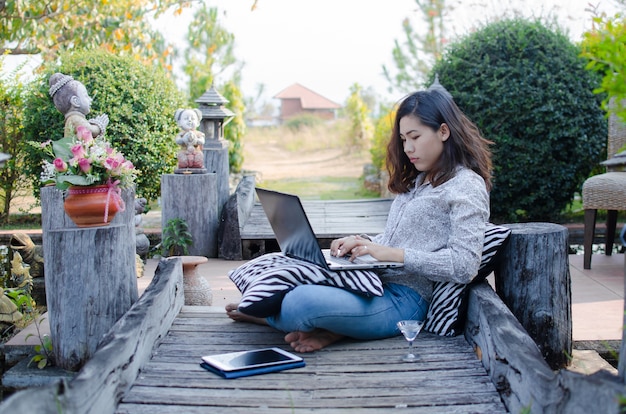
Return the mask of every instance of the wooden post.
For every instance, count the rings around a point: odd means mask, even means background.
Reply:
[[[229,142],[225,140],[221,139],[219,140],[212,140],[203,147],[204,161],[204,165],[208,173],[217,175],[216,189],[217,195],[217,217],[221,216],[222,210],[228,200],[230,194],[229,171]]]
[[[229,260],[242,260],[243,256],[242,251],[242,246],[241,233],[249,217],[254,206],[255,196],[255,175],[244,175],[237,188],[234,194],[230,196],[222,210],[218,234],[219,257]]]
[[[622,343],[619,349],[619,360],[617,364],[617,370],[619,377],[620,381],[622,381],[622,384],[626,384],[626,329],[623,328],[626,327],[626,302],[624,302],[624,318],[622,324]],[[626,255],[624,255],[624,276],[626,279]],[[624,293],[626,293],[626,282],[624,285]]]
[[[568,256],[568,230],[563,226],[550,223],[517,223],[503,225],[512,229],[510,240],[505,249],[502,260],[495,270],[495,281],[497,293],[537,344],[547,362],[553,370],[568,366],[572,350],[571,285]]]
[[[41,190],[44,261],[46,265],[45,285],[51,335],[57,365],[67,370],[76,371],[93,355],[102,337],[131,306],[138,298],[135,263],[134,191],[123,191],[122,196],[127,206],[126,210],[117,214],[108,226],[88,228],[77,228],[65,214],[63,207],[63,193],[54,187],[46,187]]]
[[[219,224],[217,182],[217,174],[167,174],[162,176],[161,181],[162,227],[164,229],[170,219],[180,218],[186,220],[194,243],[189,247],[188,254],[194,256],[217,257],[217,240]]]

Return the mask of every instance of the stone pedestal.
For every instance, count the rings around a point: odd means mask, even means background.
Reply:
[[[188,248],[189,255],[209,257],[217,257],[217,236],[219,224],[218,201],[218,178],[216,174],[166,174],[161,177],[162,226],[164,230],[169,220],[179,218],[185,220],[192,236],[193,244]]]
[[[62,192],[54,187],[46,187],[41,190],[44,261],[46,265],[45,287],[51,337],[57,366],[70,371],[77,371],[94,354],[101,340],[119,318],[123,316],[138,298],[135,264],[135,244],[134,209],[130,207],[118,213],[108,226],[84,228],[78,228],[64,212]],[[134,191],[123,191],[122,196],[127,206],[133,206]]]
[[[206,279],[197,273],[197,266],[208,261],[207,257],[199,256],[181,256],[183,269],[184,304],[190,306],[208,306],[212,305],[212,294],[210,285]]]

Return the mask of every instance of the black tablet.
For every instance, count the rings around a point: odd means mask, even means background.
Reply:
[[[226,372],[252,369],[256,368],[285,365],[302,362],[302,358],[279,348],[275,347],[252,350],[203,356],[202,361],[207,364],[220,370]]]

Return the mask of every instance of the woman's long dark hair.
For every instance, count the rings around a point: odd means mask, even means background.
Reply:
[[[483,138],[477,126],[467,118],[454,102],[451,96],[441,85],[426,90],[413,93],[405,98],[398,107],[395,118],[391,138],[387,148],[386,164],[390,177],[388,185],[389,190],[394,193],[404,193],[410,191],[415,184],[416,177],[420,173],[410,161],[404,150],[399,129],[400,119],[406,116],[414,116],[424,125],[436,132],[444,122],[450,130],[450,136],[444,143],[443,153],[430,172],[432,186],[436,187],[453,177],[458,166],[463,166],[474,171],[485,180],[488,192],[491,188],[491,175],[492,167],[489,146],[494,143]]]

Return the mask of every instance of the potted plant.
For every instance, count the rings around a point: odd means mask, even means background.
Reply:
[[[173,256],[188,255],[188,247],[193,244],[193,240],[187,222],[181,218],[169,219],[162,233],[162,252],[164,256]]]
[[[45,155],[41,180],[44,185],[53,185],[66,192],[64,207],[67,214],[79,227],[86,227],[107,225],[118,211],[123,211],[125,207],[121,195],[121,190],[133,187],[136,175],[136,171],[132,163],[106,141],[102,135],[95,138],[85,126],[78,126],[74,135],[57,140],[31,144],[40,146]]]

